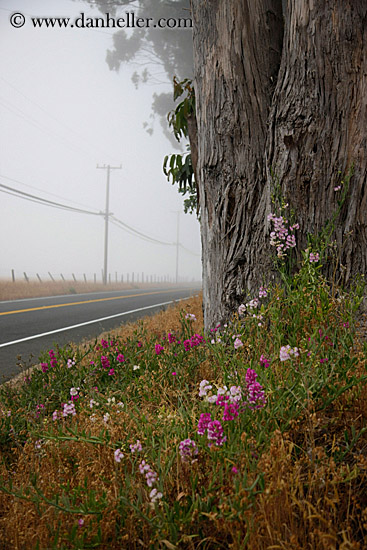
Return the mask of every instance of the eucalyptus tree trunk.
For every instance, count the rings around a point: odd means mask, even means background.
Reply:
[[[297,238],[299,248],[305,246],[307,233],[317,232],[336,209],[338,196],[334,189],[340,185],[340,172],[344,174],[354,165],[354,174],[350,181],[350,190],[340,217],[336,234],[340,246],[346,234],[352,232],[342,251],[346,282],[357,273],[367,273],[367,102],[367,33],[367,0],[198,0],[191,0],[194,29],[194,55],[198,140],[197,178],[200,196],[205,324],[207,328],[228,318],[247,292],[255,291],[273,276],[266,215],[271,212],[272,170],[278,178],[282,195],[294,209],[300,227]]]

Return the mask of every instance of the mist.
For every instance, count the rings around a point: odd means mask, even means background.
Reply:
[[[0,61],[0,172],[1,252],[0,277],[9,279],[13,269],[17,279],[22,278],[25,271],[29,277],[48,277],[48,271],[58,280],[61,274],[70,279],[73,272],[80,281],[85,273],[90,281],[95,276],[101,281],[104,259],[105,221],[107,170],[96,168],[111,165],[109,207],[114,219],[110,218],[108,245],[108,271],[113,279],[145,273],[145,278],[165,276],[175,280],[177,255],[177,229],[179,229],[178,270],[179,280],[200,280],[201,272],[199,223],[195,215],[183,214],[183,198],[167,180],[162,171],[163,157],[175,150],[161,126],[159,117],[152,114],[153,94],[172,93],[172,85],[164,69],[154,63],[154,52],[136,62],[119,64],[119,70],[111,70],[106,60],[107,52],[114,50],[114,35],[118,30],[110,28],[34,28],[30,17],[86,17],[95,18],[102,15],[85,2],[65,0],[27,1],[0,0],[0,40],[2,55]],[[136,87],[131,77],[141,70],[147,59],[151,60],[150,72],[155,77]],[[10,18],[15,13],[23,15],[26,23],[18,28],[11,25]],[[188,30],[174,29],[170,32],[185,32],[188,41],[192,39]],[[41,204],[34,197],[49,201]],[[126,6],[116,12],[128,11]]]

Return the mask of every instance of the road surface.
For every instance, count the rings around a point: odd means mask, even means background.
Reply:
[[[199,292],[200,288],[174,288],[134,289],[110,292],[81,294],[0,302],[0,384],[4,376],[8,378],[20,373],[17,356],[27,362],[33,354],[32,364],[37,364],[40,353],[53,348],[56,343],[62,346],[70,342],[78,343],[85,339],[94,339],[104,332],[118,327],[125,322],[130,322],[156,312],[175,301],[185,299]]]

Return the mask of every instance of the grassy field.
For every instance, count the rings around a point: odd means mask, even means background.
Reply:
[[[25,281],[19,281],[15,282],[0,279],[0,301],[5,300],[13,300],[27,298],[50,296],[85,293],[144,288],[149,288],[153,286],[157,286],[160,284],[140,283],[111,283],[106,286],[101,283],[89,283],[70,281],[40,282],[31,281],[28,283]],[[171,283],[165,283],[166,286]]]
[[[246,298],[228,326],[217,326],[208,335],[203,332],[201,300],[197,297],[134,325],[128,325],[87,345],[45,351],[39,370],[24,372],[23,383],[2,385],[0,391],[0,549],[141,549],[217,549],[361,550],[367,547],[367,391],[367,344],[359,339],[355,319],[361,292],[335,294],[313,265],[307,264],[286,286],[260,288],[258,296]]]

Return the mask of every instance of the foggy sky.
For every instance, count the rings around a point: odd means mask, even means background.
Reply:
[[[145,121],[151,122],[151,105],[153,92],[171,91],[171,84],[159,68],[150,67],[160,83],[143,85],[136,89],[130,79],[137,66],[122,65],[118,73],[110,71],[105,60],[107,49],[112,47],[113,29],[80,29],[33,28],[28,16],[48,16],[75,17],[82,12],[87,16],[96,17],[101,14],[84,3],[67,0],[0,0],[0,183],[54,201],[99,212],[105,209],[106,171],[95,168],[97,164],[122,165],[122,170],[111,171],[110,209],[116,217],[139,231],[156,239],[172,243],[176,241],[176,211],[180,210],[180,242],[197,256],[180,249],[179,276],[198,279],[201,275],[199,224],[195,216],[183,214],[182,198],[162,173],[163,156],[175,151],[164,136],[158,119],[153,123],[154,133],[150,137],[142,126]],[[89,216],[43,206],[0,192],[0,278],[9,278],[14,268],[19,279],[25,270],[29,275],[53,273],[57,278],[61,272],[70,278],[72,272],[80,276],[85,272],[89,279],[95,272],[100,279],[103,266],[104,220],[102,216]],[[176,267],[176,247],[148,243],[109,224],[109,271],[112,276],[134,272],[174,276]],[[21,28],[12,28],[8,17],[15,12],[24,13],[27,23]]]

